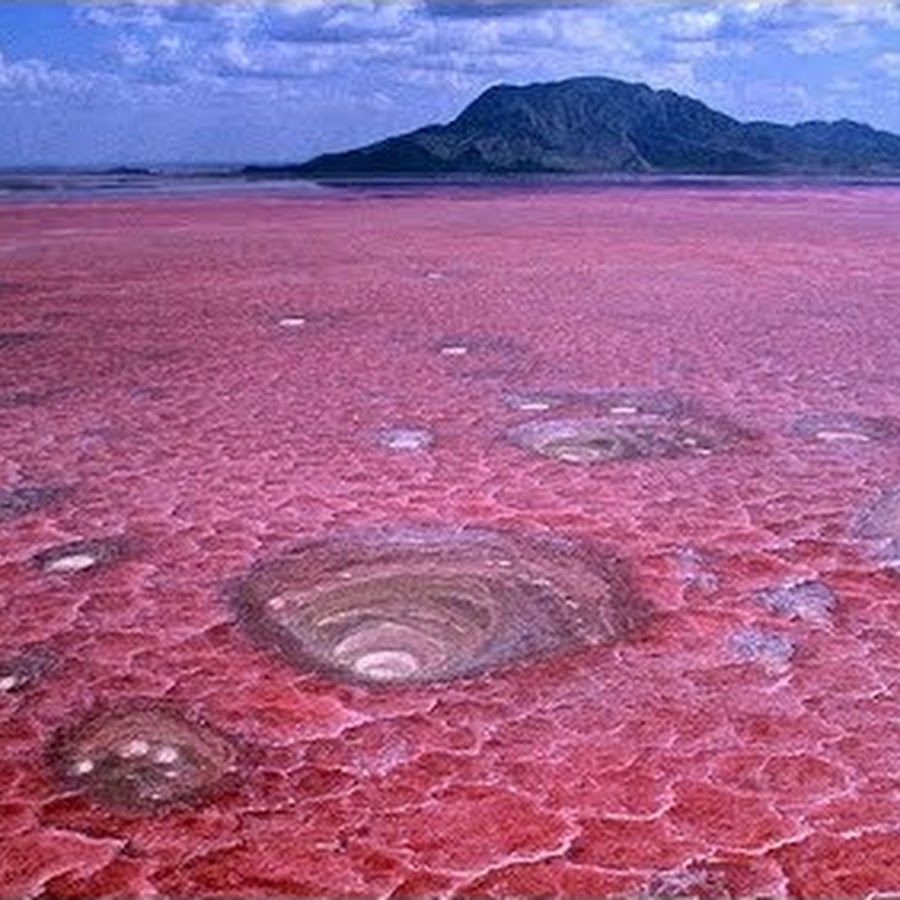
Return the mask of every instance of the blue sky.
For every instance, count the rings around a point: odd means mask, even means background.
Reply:
[[[449,120],[489,84],[554,80],[581,75],[604,75],[684,92],[738,118],[782,121],[851,118],[900,134],[900,0],[815,0],[723,0],[703,3],[674,0],[325,0],[239,0],[235,2],[0,2],[0,166],[53,164],[98,165],[167,161],[266,162],[302,160],[322,151],[342,149],[432,122]]]

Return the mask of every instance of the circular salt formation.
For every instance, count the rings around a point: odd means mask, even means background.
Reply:
[[[230,742],[207,726],[190,721],[177,712],[157,705],[131,709],[107,711],[91,715],[77,725],[58,734],[51,743],[48,754],[52,766],[65,783],[87,793],[106,805],[137,811],[157,809],[198,802],[217,789],[233,768],[235,753]]]
[[[791,433],[798,437],[828,444],[863,444],[900,439],[900,423],[888,417],[868,416],[852,413],[814,412],[801,416],[792,424]]]
[[[435,437],[429,430],[422,428],[408,428],[399,427],[395,428],[385,428],[378,432],[377,441],[380,445],[388,449],[398,451],[415,451],[428,449],[433,443]]]
[[[559,419],[529,422],[511,429],[506,433],[509,441],[522,448],[552,459],[575,463],[597,463],[637,459],[656,459],[686,456],[705,456],[729,447],[740,439],[742,433],[732,424],[720,419],[694,415],[670,418],[632,413],[626,415],[571,419]]]
[[[71,574],[91,570],[113,562],[123,554],[123,544],[118,539],[95,539],[71,542],[49,548],[37,554],[34,558],[34,563],[44,572],[50,574]]]
[[[337,678],[372,683],[425,682],[473,675],[498,666],[568,648],[617,641],[632,631],[644,618],[647,610],[628,585],[621,563],[607,551],[570,539],[473,529],[416,528],[345,534],[302,544],[279,559],[259,564],[227,590],[242,622],[266,645],[277,647],[288,660],[302,669],[323,671]]]
[[[47,508],[56,503],[65,493],[64,488],[40,486],[23,486],[18,488],[6,489],[0,489],[0,521],[12,520]]]

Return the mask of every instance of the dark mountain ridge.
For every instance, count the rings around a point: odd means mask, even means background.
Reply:
[[[324,154],[299,165],[245,168],[245,173],[317,178],[470,174],[564,173],[579,174],[847,175],[875,176],[900,174],[900,136],[847,120],[832,122],[810,121],[791,126],[762,121],[742,122],[679,93],[602,77],[586,77],[524,86],[499,85],[487,89],[447,125],[432,125],[346,152]]]

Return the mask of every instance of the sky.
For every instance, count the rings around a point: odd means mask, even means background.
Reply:
[[[900,134],[900,0],[706,0],[337,0],[236,0],[232,2],[29,2],[0,0],[0,167],[55,165],[91,166],[161,163],[272,163],[304,160],[319,153],[345,149],[428,124],[451,120],[484,89],[497,83],[523,84],[600,74],[686,93],[735,118],[785,122],[849,118]]]

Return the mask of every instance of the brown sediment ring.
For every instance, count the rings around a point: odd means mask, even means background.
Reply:
[[[475,675],[497,667],[567,649],[617,641],[629,635],[646,617],[649,609],[634,593],[621,561],[608,550],[570,539],[483,529],[450,529],[434,527],[349,533],[301,544],[278,559],[256,565],[246,577],[233,581],[226,590],[241,622],[265,645],[276,649],[300,670],[322,672],[336,679],[379,684],[438,681]]]
[[[127,811],[146,812],[181,806],[193,806],[229,787],[233,778],[237,754],[230,739],[207,724],[189,717],[170,704],[151,700],[132,700],[117,707],[95,710],[72,725],[60,729],[49,743],[46,753],[48,763],[61,781],[69,787],[84,792],[103,805]]]

